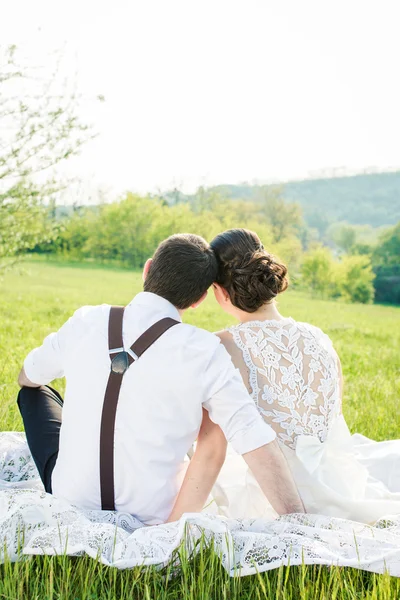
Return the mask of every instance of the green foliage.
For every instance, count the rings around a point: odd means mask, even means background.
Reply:
[[[339,297],[348,302],[371,303],[374,297],[374,288],[373,283],[375,276],[372,270],[371,260],[368,256],[350,255],[343,256],[341,260],[335,261],[331,252],[327,247],[318,246],[304,255],[301,268],[302,285],[324,298],[335,298]]]
[[[258,199],[258,213],[270,224],[273,236],[272,242],[277,243],[296,234],[302,223],[302,212],[299,204],[285,201],[282,195],[282,190],[279,188],[263,188]]]
[[[63,228],[55,243],[42,247],[42,251],[54,251],[73,258],[89,258],[104,261],[116,261],[134,268],[140,268],[162,240],[177,232],[194,232],[209,240],[223,230],[233,227],[245,227],[257,231],[265,246],[293,267],[297,265],[301,248],[301,241],[288,229],[278,242],[274,242],[274,235],[272,227],[265,219],[261,221],[257,206],[253,211],[248,211],[245,203],[235,203],[224,201],[216,197],[201,198],[201,203],[193,205],[178,203],[170,206],[161,199],[128,194],[125,198],[119,202],[99,206],[94,209],[86,209],[75,211],[69,219],[65,221]]]
[[[380,265],[400,265],[400,221],[397,225],[383,233],[375,250],[373,258],[375,264]]]
[[[374,298],[374,288],[373,283],[375,276],[372,270],[371,259],[367,256],[360,256],[354,255],[352,256],[344,256],[340,262],[335,264],[333,275],[336,289],[338,290],[338,294],[345,300],[351,302],[355,302],[367,304],[372,302]]]
[[[332,255],[329,249],[321,246],[317,246],[305,254],[302,261],[301,270],[302,284],[311,291],[323,297],[328,296],[332,285],[334,263]]]
[[[374,283],[376,292],[375,297],[376,301],[383,303],[400,304],[400,264],[394,264],[392,265],[379,265],[374,268],[376,278]]]
[[[49,217],[51,213],[44,209],[44,203],[51,201],[57,188],[54,178],[48,175],[43,178],[43,174],[60,162],[73,155],[87,139],[87,127],[81,124],[75,113],[75,96],[62,89],[63,94],[53,92],[54,78],[50,78],[37,70],[27,68],[19,61],[16,46],[0,47],[0,128],[2,132],[2,142],[0,146],[0,269],[11,264],[26,250],[56,237],[57,228]],[[38,174],[41,174],[41,183],[38,183]]]
[[[355,255],[359,255],[372,256],[374,248],[370,245],[366,243],[362,243],[358,242],[359,243],[356,243],[350,248],[349,253]]]
[[[381,235],[379,242],[373,253],[374,270],[376,275],[375,285],[376,293],[376,300],[380,302],[384,302],[400,304],[400,222],[396,226],[388,230]]]
[[[330,238],[335,244],[339,249],[345,252],[349,252],[356,242],[356,231],[354,227],[348,225],[342,224],[335,224],[330,227],[327,233]]]
[[[50,242],[56,234],[56,228],[49,218],[49,212],[41,203],[36,187],[25,181],[20,180],[0,196],[0,270],[10,265],[23,253],[34,246],[40,241]]]
[[[332,223],[332,218],[326,214],[326,212],[317,207],[313,210],[308,211],[305,219],[308,226],[314,229],[318,232],[319,238],[321,240],[326,240],[326,233]]]

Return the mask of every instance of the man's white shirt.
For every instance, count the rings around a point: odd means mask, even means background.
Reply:
[[[230,443],[238,453],[244,454],[274,440],[276,434],[263,420],[219,338],[211,333],[187,324],[181,323],[169,330],[130,367],[123,377],[117,410],[114,445],[115,483],[115,506],[118,511],[129,512],[148,525],[166,521],[172,508],[182,480],[185,456],[197,437],[202,419],[202,407],[207,409],[212,420],[220,425]],[[100,424],[105,390],[110,370],[108,347],[108,324],[110,305],[81,307],[56,333],[50,334],[40,347],[29,353],[24,364],[26,375],[34,383],[44,385],[59,377],[67,377],[58,457],[52,476],[52,490],[54,495],[78,506],[91,509],[101,509],[99,465]],[[157,295],[142,292],[126,307],[123,324],[123,340],[125,350],[148,328],[163,317],[170,317],[181,321],[180,314],[172,304]]]

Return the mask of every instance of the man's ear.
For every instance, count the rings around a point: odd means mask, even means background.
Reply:
[[[196,303],[192,304],[190,308],[194,309],[198,307],[206,298],[208,293],[208,291],[206,291],[203,295]]]
[[[142,278],[144,282],[146,279],[153,260],[152,258],[148,258],[146,262],[143,269]]]

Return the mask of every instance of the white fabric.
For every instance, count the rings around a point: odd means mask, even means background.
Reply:
[[[329,337],[316,327],[305,323],[301,323],[288,319],[268,321],[252,321],[229,328],[235,344],[241,351],[244,364],[248,371],[248,384],[255,402],[264,418],[276,431],[281,444],[294,448],[299,435],[313,435],[324,441],[327,435],[330,422],[340,413],[340,382],[337,357]]]
[[[321,330],[305,323],[297,323],[292,318],[279,321],[254,322],[239,325],[230,329],[234,342],[240,350],[249,373],[249,382],[254,400],[266,422],[276,429],[281,447],[287,459],[307,512],[372,524],[386,514],[400,514],[400,440],[385,442],[375,442],[359,435],[351,436],[341,411],[337,356],[329,339]],[[213,493],[222,514],[228,517],[271,517],[274,510],[266,505],[262,492],[247,466],[238,460],[229,447],[226,461]],[[235,364],[241,366],[236,358]]]
[[[78,509],[65,501],[44,493],[35,467],[29,453],[23,433],[0,433],[0,563],[3,559],[5,547],[9,560],[19,560],[23,554],[76,555],[86,554],[104,564],[124,568],[145,565],[164,565],[172,559],[176,561],[175,549],[184,541],[189,552],[194,548],[196,540],[203,534],[221,556],[223,565],[231,575],[247,575],[276,568],[282,565],[316,564],[353,567],[379,573],[387,571],[394,576],[400,576],[400,515],[383,518],[372,527],[352,521],[318,515],[290,515],[276,519],[252,519],[236,520],[208,514],[188,514],[176,523],[145,527],[129,514]],[[364,453],[365,460],[375,462],[373,449],[368,448]],[[368,447],[369,443],[356,438],[357,444]]]
[[[172,508],[183,475],[185,455],[197,437],[202,417],[202,406],[209,410],[211,419],[220,425],[227,438],[238,453],[245,453],[272,441],[276,435],[262,420],[228,354],[215,335],[187,324],[179,324],[165,333],[124,375],[117,409],[115,435],[115,503],[117,510],[136,515],[143,523],[156,524],[166,520]],[[50,334],[40,347],[28,354],[24,364],[27,377],[34,383],[45,385],[57,377],[66,376],[67,383],[64,401],[59,453],[52,479],[53,495],[79,506],[94,510],[100,508],[99,459],[99,433],[104,394],[109,374],[108,331],[109,305],[80,308],[56,333]],[[179,312],[166,300],[151,293],[139,293],[126,308],[123,325],[123,342],[126,350],[150,326],[165,316],[180,320]]]

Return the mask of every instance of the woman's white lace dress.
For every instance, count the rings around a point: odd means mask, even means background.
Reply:
[[[374,442],[361,435],[351,435],[341,412],[341,382],[339,360],[329,337],[316,327],[289,318],[277,321],[252,321],[228,328],[232,343],[228,346],[257,407],[267,423],[275,429],[278,441],[288,461],[305,505],[307,512],[372,524],[385,515],[393,514],[400,523],[400,441]],[[220,513],[231,518],[243,516],[271,518],[274,513],[272,507],[267,505],[258,484],[242,460],[229,447],[226,464],[213,491]]]
[[[380,573],[388,570],[392,575],[400,576],[400,441],[375,443],[360,436],[351,436],[341,415],[338,368],[335,354],[329,339],[319,329],[287,319],[283,321],[242,325],[231,329],[236,348],[245,361],[245,372],[254,400],[267,421],[273,425],[290,464],[309,514],[276,517],[241,458],[229,452],[227,462],[213,491],[214,501],[203,514],[190,514],[173,524],[145,527],[132,515],[79,509],[44,492],[23,433],[0,432],[0,560],[4,557],[5,548],[10,559],[17,560],[24,554],[86,554],[106,564],[122,568],[152,564],[163,565],[173,558],[175,550],[183,541],[190,549],[200,535],[212,539],[226,569],[232,574],[246,575],[275,568],[283,564],[310,564],[350,566]]]

